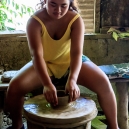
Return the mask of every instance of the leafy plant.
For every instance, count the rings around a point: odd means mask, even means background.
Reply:
[[[34,9],[32,7],[28,7],[22,4],[20,5],[13,0],[0,0],[0,30],[5,30],[7,29],[6,22],[9,23],[11,23],[15,25],[17,24],[19,25],[23,23],[17,22],[15,21],[16,17],[20,16],[22,18],[25,14],[29,14],[30,15],[34,13]],[[14,29],[16,28],[11,28]]]

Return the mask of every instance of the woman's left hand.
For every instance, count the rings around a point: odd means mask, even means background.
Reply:
[[[69,93],[70,97],[70,98],[69,102],[74,101],[78,98],[79,98],[80,94],[80,90],[78,86],[74,80],[68,80],[66,84],[65,91],[66,89],[66,93]]]

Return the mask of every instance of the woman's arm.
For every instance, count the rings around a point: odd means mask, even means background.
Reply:
[[[82,55],[83,51],[84,35],[84,24],[81,17],[80,17],[72,24],[71,37],[71,46],[70,57],[71,55],[70,70],[69,77],[67,82],[66,89],[67,90],[69,91],[71,97],[70,101],[72,101],[79,97],[80,93],[80,91],[76,83],[77,83],[78,76],[82,65]]]
[[[39,23],[39,22],[32,18],[30,18],[27,24],[27,29],[26,27],[27,32],[27,36],[28,42],[29,47],[32,58],[33,63],[35,70],[39,76],[40,80],[44,87],[44,92],[43,90],[46,100],[51,103],[57,103],[57,99],[55,86],[52,83],[47,71],[47,69],[45,61],[43,57],[43,48],[41,39],[41,35],[42,29],[40,24]]]

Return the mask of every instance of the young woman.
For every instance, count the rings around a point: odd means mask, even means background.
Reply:
[[[47,101],[52,104],[56,106],[58,104],[56,90],[55,86],[53,82],[57,79],[59,80],[68,76],[66,84],[65,89],[70,95],[70,101],[74,101],[80,96],[80,92],[79,88],[77,84],[84,86],[97,93],[98,99],[108,121],[108,129],[118,129],[117,120],[117,113],[115,96],[111,85],[106,75],[91,61],[85,56],[82,56],[83,51],[84,35],[84,24],[81,17],[77,12],[77,8],[75,6],[76,2],[73,0],[42,0],[43,8],[39,10],[28,20],[27,27],[27,35],[28,43],[30,51],[32,57],[32,61],[25,65],[11,81],[7,92],[7,96],[6,101],[8,106],[7,106],[11,115],[12,121],[12,126],[7,129],[24,129],[22,122],[22,109],[24,102],[24,95],[29,92],[43,85],[43,93]]]

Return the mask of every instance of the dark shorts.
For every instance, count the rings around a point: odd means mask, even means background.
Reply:
[[[59,79],[55,78],[52,80],[53,84],[58,87],[58,86],[65,86],[68,78],[69,73],[69,69],[68,69],[65,75]],[[90,60],[87,56],[83,55],[82,56],[82,62],[90,61]],[[64,87],[64,88],[65,88],[66,87]]]

